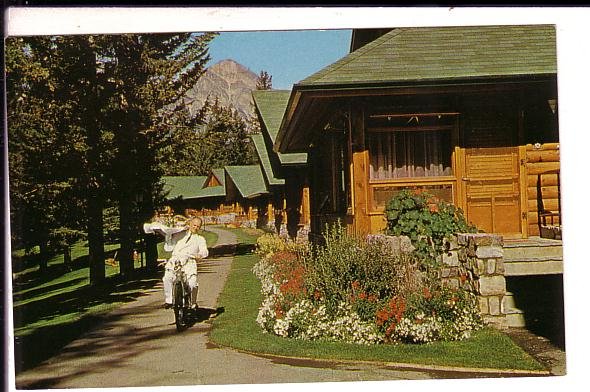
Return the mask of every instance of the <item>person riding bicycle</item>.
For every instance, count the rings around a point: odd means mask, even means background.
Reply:
[[[180,261],[191,291],[191,308],[197,309],[197,296],[198,292],[197,271],[197,259],[206,258],[209,254],[205,238],[197,234],[202,225],[201,219],[196,217],[189,220],[187,223],[188,230],[185,236],[176,242],[170,258],[165,265],[165,273],[163,279],[165,303],[166,308],[172,307],[172,293],[174,274],[174,265],[176,261]]]

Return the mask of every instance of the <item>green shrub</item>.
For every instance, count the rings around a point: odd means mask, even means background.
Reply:
[[[477,232],[476,227],[468,223],[463,214],[462,210],[451,204],[436,199],[433,195],[423,192],[404,189],[390,199],[385,208],[385,217],[387,221],[386,233],[397,236],[401,235],[408,236],[416,248],[416,253],[432,263],[436,263],[436,257],[445,251],[445,238],[449,238],[456,233]]]
[[[276,234],[267,233],[257,238],[255,253],[262,257],[275,253],[284,251],[298,253],[298,254],[307,252],[307,244],[296,242],[290,239],[283,238]]]
[[[330,312],[343,302],[353,302],[353,308],[364,319],[374,318],[375,310],[378,303],[396,295],[404,295],[414,289],[418,265],[417,261],[412,255],[396,254],[386,242],[376,239],[370,241],[358,239],[348,235],[339,222],[327,228],[324,233],[325,246],[316,246],[303,258],[306,270],[306,284],[309,293],[314,293],[316,297],[323,300]]]

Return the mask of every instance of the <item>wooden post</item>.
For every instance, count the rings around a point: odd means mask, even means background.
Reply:
[[[467,205],[466,200],[465,185],[463,179],[466,175],[465,168],[465,150],[457,146],[454,152],[455,167],[456,187],[455,196],[454,194],[455,205],[463,210],[466,215],[467,212]]]
[[[527,161],[527,157],[526,146],[519,146],[518,150],[519,174],[520,196],[520,205],[521,227],[522,238],[528,238],[529,235],[528,230],[529,225],[528,214],[528,186]]]
[[[353,165],[353,175],[351,180],[353,184],[353,193],[355,198],[353,201],[355,214],[354,217],[354,228],[356,236],[362,236],[371,233],[370,218],[368,214],[369,204],[368,197],[369,177],[368,173],[369,155],[365,145],[364,118],[364,111],[360,108],[354,108],[351,110],[353,151],[352,161]]]
[[[303,188],[302,203],[302,215],[303,221],[301,222],[305,225],[309,225],[310,223],[310,200],[309,185],[305,185]]]
[[[296,175],[290,175],[285,180],[285,195],[286,211],[287,215],[286,219],[288,235],[292,238],[296,238],[299,227],[300,219],[301,215],[300,211],[302,202],[302,183],[300,178]]]

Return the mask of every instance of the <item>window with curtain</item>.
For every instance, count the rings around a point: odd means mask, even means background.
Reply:
[[[434,129],[421,130],[417,128],[410,130],[371,131],[367,132],[367,143],[370,159],[370,180],[382,180],[410,178],[452,176],[451,161],[451,129]]]

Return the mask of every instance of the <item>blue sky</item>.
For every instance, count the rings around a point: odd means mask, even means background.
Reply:
[[[307,31],[267,31],[245,32],[223,32],[210,43],[211,65],[225,59],[231,59],[245,66],[258,75],[262,69],[272,75],[273,89],[291,89],[292,85],[348,54],[350,44],[351,30],[309,30]]]

